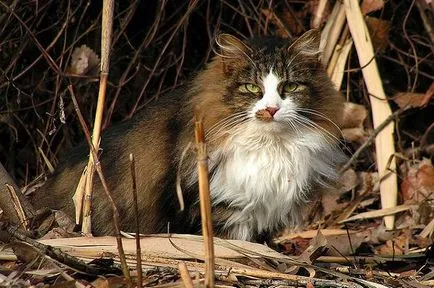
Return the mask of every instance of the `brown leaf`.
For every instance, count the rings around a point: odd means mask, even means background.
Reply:
[[[395,96],[391,99],[401,108],[407,108],[405,109],[422,107],[425,103],[426,102],[425,98],[425,94],[419,93],[402,92],[395,94]]]
[[[408,239],[407,234],[403,233],[397,237],[393,238],[393,240],[387,240],[386,243],[380,246],[376,249],[376,253],[379,255],[385,256],[400,255],[404,255],[406,252],[408,248]]]
[[[389,21],[384,20],[373,17],[366,16],[365,19],[368,29],[370,33],[373,46],[375,50],[375,51],[380,53],[384,51],[387,47],[389,43],[389,42],[388,38],[391,25]]]
[[[362,105],[357,104],[349,102],[346,102],[344,105],[343,120],[342,118],[341,127],[343,136],[347,141],[351,142],[364,143],[367,137],[367,134],[364,129],[363,124],[367,116],[367,112],[366,108]]]
[[[401,192],[403,197],[404,203],[415,200],[419,202],[428,198],[433,200],[434,196],[434,168],[431,163],[430,159],[425,159],[411,166],[408,170],[405,176],[401,185]],[[417,197],[418,194],[421,197]]]
[[[321,230],[318,230],[317,234],[310,242],[310,243],[309,247],[298,257],[298,261],[299,260],[306,263],[311,263],[319,257],[325,252],[327,244],[327,240],[321,232]]]
[[[366,133],[363,128],[364,127],[359,127],[355,128],[352,128],[342,129],[342,134],[344,139],[349,142],[363,143],[366,141],[367,137]]]
[[[90,48],[86,45],[82,45],[82,46],[75,48],[72,55],[71,60],[71,64],[68,70],[72,73],[80,75],[86,75],[89,71],[93,70],[97,67],[100,62],[98,55]]]
[[[353,169],[348,169],[345,173],[341,175],[338,181],[340,187],[333,189],[328,189],[322,193],[321,201],[323,208],[323,212],[326,216],[337,210],[341,211],[348,203],[337,203],[342,194],[355,188],[359,184],[359,180],[356,173]]]
[[[384,0],[365,0],[362,2],[361,9],[362,13],[365,15],[369,13],[383,8],[384,6]]]
[[[306,250],[309,245],[310,239],[306,239],[302,237],[296,237],[282,243],[281,244],[284,248],[284,253],[290,255],[300,255]]]
[[[327,251],[327,255],[332,256],[340,256],[344,255],[345,256],[354,254],[355,250],[360,247],[362,243],[368,242],[369,238],[369,231],[364,232],[356,233],[348,235],[327,236],[327,245],[330,249]],[[350,241],[348,237],[350,237]]]
[[[343,120],[342,118],[341,128],[353,128],[363,126],[363,122],[364,122],[367,116],[367,112],[366,108],[362,105],[357,104],[350,102],[346,102],[344,105]]]

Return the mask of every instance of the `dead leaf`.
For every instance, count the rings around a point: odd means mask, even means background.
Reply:
[[[342,133],[344,138],[345,139],[350,142],[356,142],[361,143],[365,142],[366,138],[367,138],[367,134],[364,129],[363,124],[367,116],[367,112],[366,108],[362,105],[357,104],[349,102],[345,102],[344,107],[343,118],[341,124]]]
[[[378,172],[361,172],[359,175],[361,179],[360,184],[361,182],[358,192],[360,195],[371,194],[379,191],[379,181]]]
[[[43,258],[42,254],[32,246],[23,242],[14,241],[10,243],[9,242],[8,246],[11,247],[14,253],[20,261],[24,263],[29,265],[28,267],[38,266],[40,264],[41,260],[37,260]]]
[[[350,102],[345,102],[344,105],[343,117],[342,121],[341,128],[351,128],[358,127],[362,126],[367,116],[367,112],[366,108],[362,105]]]
[[[283,253],[288,255],[292,255],[295,256],[300,255],[307,249],[309,245],[310,239],[306,239],[301,237],[295,237],[287,241],[285,241],[280,244],[284,247],[284,249]]]
[[[398,236],[391,240],[387,240],[386,243],[380,246],[376,249],[376,253],[379,255],[385,256],[400,255],[404,255],[408,249],[408,238],[406,234],[402,233]]]
[[[342,134],[344,139],[349,142],[363,143],[365,142],[367,138],[367,134],[363,129],[362,127],[358,127],[356,128],[352,128],[342,129]]]
[[[319,257],[323,255],[327,248],[327,240],[321,232],[321,230],[318,230],[317,234],[310,242],[310,244],[307,248],[301,255],[297,257],[300,261],[311,264],[311,263]]]
[[[403,197],[404,203],[412,201],[420,202],[427,199],[434,199],[434,168],[430,160],[425,158],[420,162],[410,166],[402,182],[401,187],[401,192]]]
[[[85,45],[75,48],[72,55],[71,59],[71,63],[69,68],[69,72],[75,74],[82,75],[86,75],[90,71],[97,67],[100,61],[98,56],[92,49]]]
[[[383,8],[384,6],[384,0],[365,0],[362,2],[361,9],[362,13],[365,15],[369,13]]]
[[[359,180],[356,173],[353,169],[348,169],[345,173],[341,175],[337,182],[341,185],[336,189],[326,189],[322,194],[321,201],[323,208],[323,212],[326,216],[331,214],[332,212],[337,210],[342,211],[348,203],[339,203],[339,199],[341,198],[342,194],[355,188],[359,184]]]
[[[384,20],[373,17],[366,16],[365,21],[371,36],[371,40],[375,51],[382,54],[389,44],[389,33],[391,26],[390,21]]]
[[[426,94],[418,93],[402,92],[395,94],[392,98],[392,100],[401,108],[409,109],[412,108],[417,108],[421,107],[426,104],[424,103],[426,102],[424,98]]]
[[[346,235],[342,235],[328,236],[326,237],[327,241],[327,246],[331,249],[328,249],[327,254],[329,256],[343,256],[341,255],[348,256],[354,254],[355,250],[360,247],[361,244],[366,242],[370,239],[370,235],[368,231]]]

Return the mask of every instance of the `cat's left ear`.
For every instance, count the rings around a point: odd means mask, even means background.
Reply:
[[[288,48],[288,52],[296,52],[309,57],[314,57],[319,58],[320,54],[320,46],[321,34],[319,29],[313,29],[306,32],[293,42]]]

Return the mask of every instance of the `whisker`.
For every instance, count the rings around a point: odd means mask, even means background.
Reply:
[[[336,123],[324,114],[316,110],[307,108],[298,108],[297,111],[303,112],[314,115],[320,117],[325,120],[331,123],[339,132],[342,137],[343,135],[342,131],[340,128]]]

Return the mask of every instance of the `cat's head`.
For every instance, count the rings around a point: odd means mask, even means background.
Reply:
[[[320,33],[316,30],[310,30],[294,41],[285,38],[275,37],[259,37],[243,40],[228,34],[220,34],[216,39],[220,52],[200,79],[201,90],[205,91],[204,95],[208,95],[210,102],[202,107],[204,113],[218,114],[217,110],[238,115],[236,119],[240,120],[255,121],[265,129],[284,127],[294,130],[299,130],[325,129],[336,135],[336,126],[339,122],[342,106],[342,97],[334,88],[319,60]],[[214,98],[217,93],[218,99]],[[318,124],[321,128],[315,127]]]

